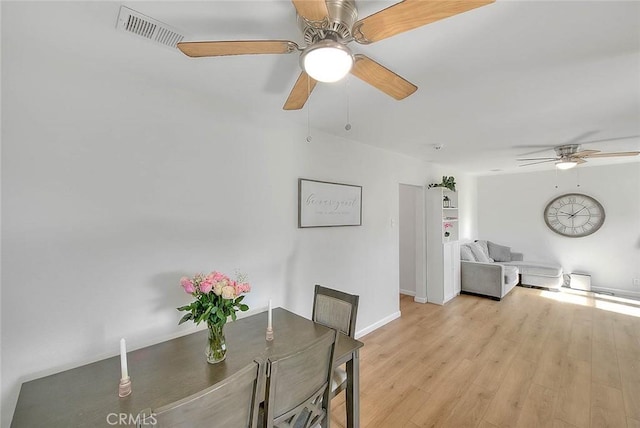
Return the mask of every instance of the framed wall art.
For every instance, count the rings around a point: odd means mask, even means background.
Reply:
[[[305,179],[300,178],[298,188],[299,203],[298,208],[298,228],[321,227],[350,226],[360,226],[362,222],[362,186],[336,183]]]

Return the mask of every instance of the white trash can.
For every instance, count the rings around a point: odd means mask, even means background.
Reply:
[[[571,273],[570,276],[570,285],[569,283],[570,288],[585,291],[591,291],[591,276],[587,274],[579,273]]]

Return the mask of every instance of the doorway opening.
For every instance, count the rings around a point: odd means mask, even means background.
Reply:
[[[426,256],[425,233],[425,211],[424,188],[420,186],[405,184],[399,184],[399,290],[400,294],[412,296],[416,302],[426,303]]]

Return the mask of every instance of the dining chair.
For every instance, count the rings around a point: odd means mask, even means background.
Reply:
[[[359,296],[350,294],[337,290],[321,286],[316,284],[315,287],[312,317],[313,321],[335,329],[355,339],[355,334],[356,320],[359,300]],[[347,373],[342,367],[335,367],[332,379],[332,388],[331,396],[332,398],[346,388],[347,384]]]
[[[264,384],[266,363],[255,361],[226,379],[202,391],[180,400],[158,408],[145,410],[138,417],[140,427],[169,428],[215,427],[236,428],[256,428],[258,424],[259,393]]]
[[[333,369],[334,347],[337,334],[332,328],[309,345],[296,351],[280,356],[272,356],[267,361],[266,390],[263,415],[263,427],[271,428],[309,427],[319,425],[327,428],[330,417],[330,382]]]

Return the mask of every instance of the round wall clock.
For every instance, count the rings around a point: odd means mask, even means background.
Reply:
[[[605,212],[603,207],[598,201],[591,197],[583,194],[573,193],[558,196],[548,203],[544,211],[544,219],[547,226],[553,231],[563,236],[572,237],[583,237],[591,234],[597,231],[603,225],[605,218]]]

